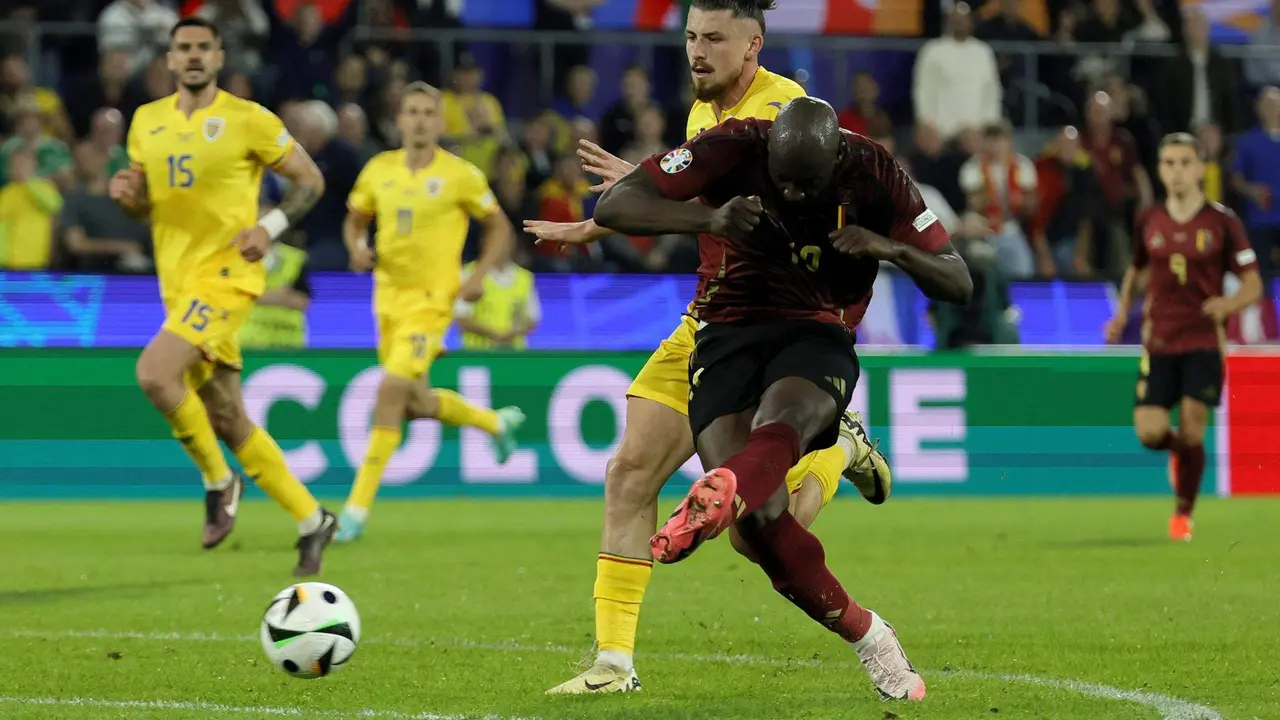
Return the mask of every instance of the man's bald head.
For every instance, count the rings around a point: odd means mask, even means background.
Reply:
[[[831,182],[835,167],[839,160],[842,137],[836,113],[828,103],[816,98],[802,97],[793,100],[781,109],[769,133],[769,168],[771,177],[788,202],[804,202],[821,194]]]

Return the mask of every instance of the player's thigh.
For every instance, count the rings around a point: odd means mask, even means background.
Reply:
[[[432,313],[414,313],[401,316],[385,315],[379,317],[379,360],[385,373],[416,382],[423,382],[431,363],[440,353],[447,323],[441,324],[439,315]]]
[[[1144,352],[1139,361],[1139,371],[1135,391],[1134,426],[1137,436],[1145,445],[1154,445],[1164,438],[1170,427],[1169,411],[1180,401],[1182,382],[1182,369],[1179,356],[1165,355],[1150,355]]]
[[[204,357],[203,349],[184,338],[163,328],[148,342],[139,356],[136,366],[136,374],[139,384],[145,389],[150,386],[180,381],[184,379],[189,369],[195,367],[201,363]]]
[[[633,395],[626,401],[626,425],[621,442],[609,462],[606,473],[606,502],[612,506],[619,502],[636,504],[653,500],[665,483],[694,453],[692,435],[687,418],[664,403]]]
[[[695,445],[704,469],[709,470],[722,466],[731,457],[745,447],[752,428],[752,420],[755,414],[755,407],[745,410],[716,417],[699,433],[695,441]]]
[[[158,338],[166,334],[174,336],[197,350],[187,356],[197,358],[182,369],[190,386],[199,388],[213,376],[213,365],[222,365],[238,370],[242,367],[242,357],[237,338],[238,333],[254,306],[255,298],[247,293],[219,282],[195,283],[175,297],[172,303],[168,305],[166,319]]]
[[[750,422],[743,426],[740,421],[743,416],[749,419],[758,405],[763,390],[761,353],[769,347],[767,330],[756,327],[708,324],[697,331],[696,348],[689,360],[689,423],[694,442],[705,468],[718,467],[726,459],[740,449],[750,431]]]
[[[764,370],[762,383],[766,386],[755,421],[757,426],[775,422],[787,422],[798,429],[806,453],[834,446],[839,431],[839,419],[851,400],[853,391],[860,376],[860,367],[851,338],[843,328],[835,324],[813,323],[786,341],[773,356]]]
[[[1211,411],[1220,404],[1225,375],[1222,353],[1215,350],[1189,352],[1181,356],[1182,367],[1181,408],[1179,423],[1180,433],[1189,440],[1202,441]]]
[[[696,324],[691,318],[683,317],[680,324],[659,346],[649,358],[634,379],[627,392],[628,398],[639,398],[663,405],[683,417],[688,417],[689,387],[689,371],[690,357],[694,349]]]

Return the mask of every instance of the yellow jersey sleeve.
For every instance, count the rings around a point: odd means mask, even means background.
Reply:
[[[458,198],[459,203],[469,216],[478,219],[485,219],[498,210],[498,204],[484,174],[477,168],[469,163],[465,163],[461,171],[461,191]]]
[[[295,148],[295,141],[278,116],[260,105],[255,105],[254,109],[250,111],[247,126],[247,142],[249,153],[266,167],[280,167],[289,157]]]
[[[347,201],[348,209],[356,213],[368,217],[375,217],[377,208],[375,190],[377,186],[378,164],[378,158],[374,157],[366,164],[359,174]]]

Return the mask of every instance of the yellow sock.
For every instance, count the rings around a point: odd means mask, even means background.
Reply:
[[[600,552],[597,564],[597,575],[594,589],[596,634],[599,650],[619,652],[629,656],[634,652],[640,606],[652,572],[652,561],[622,557]]]
[[[434,389],[433,392],[439,403],[438,420],[444,423],[454,426],[470,426],[483,430],[491,435],[497,435],[500,429],[499,419],[497,413],[491,409],[475,406],[469,403],[461,396],[455,392],[445,389]]]
[[[374,501],[387,463],[402,441],[402,429],[379,426],[374,426],[371,430],[365,459],[358,473],[347,502],[346,511],[364,521]]]
[[[177,407],[165,417],[175,436],[202,474],[206,488],[214,488],[230,479],[231,472],[207,414],[206,408],[198,394],[189,389]]]
[[[282,452],[271,436],[262,427],[255,427],[249,437],[235,452],[247,474],[258,486],[287,511],[300,523],[315,519],[319,512],[319,504],[307,488],[293,474],[288,467]]]

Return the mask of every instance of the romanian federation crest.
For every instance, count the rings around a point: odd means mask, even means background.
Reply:
[[[203,127],[203,134],[206,141],[212,142],[218,139],[222,134],[226,125],[225,119],[218,117],[211,117],[205,120]]]
[[[439,196],[443,190],[444,185],[444,181],[438,178],[428,178],[425,185],[428,196],[433,198]]]

